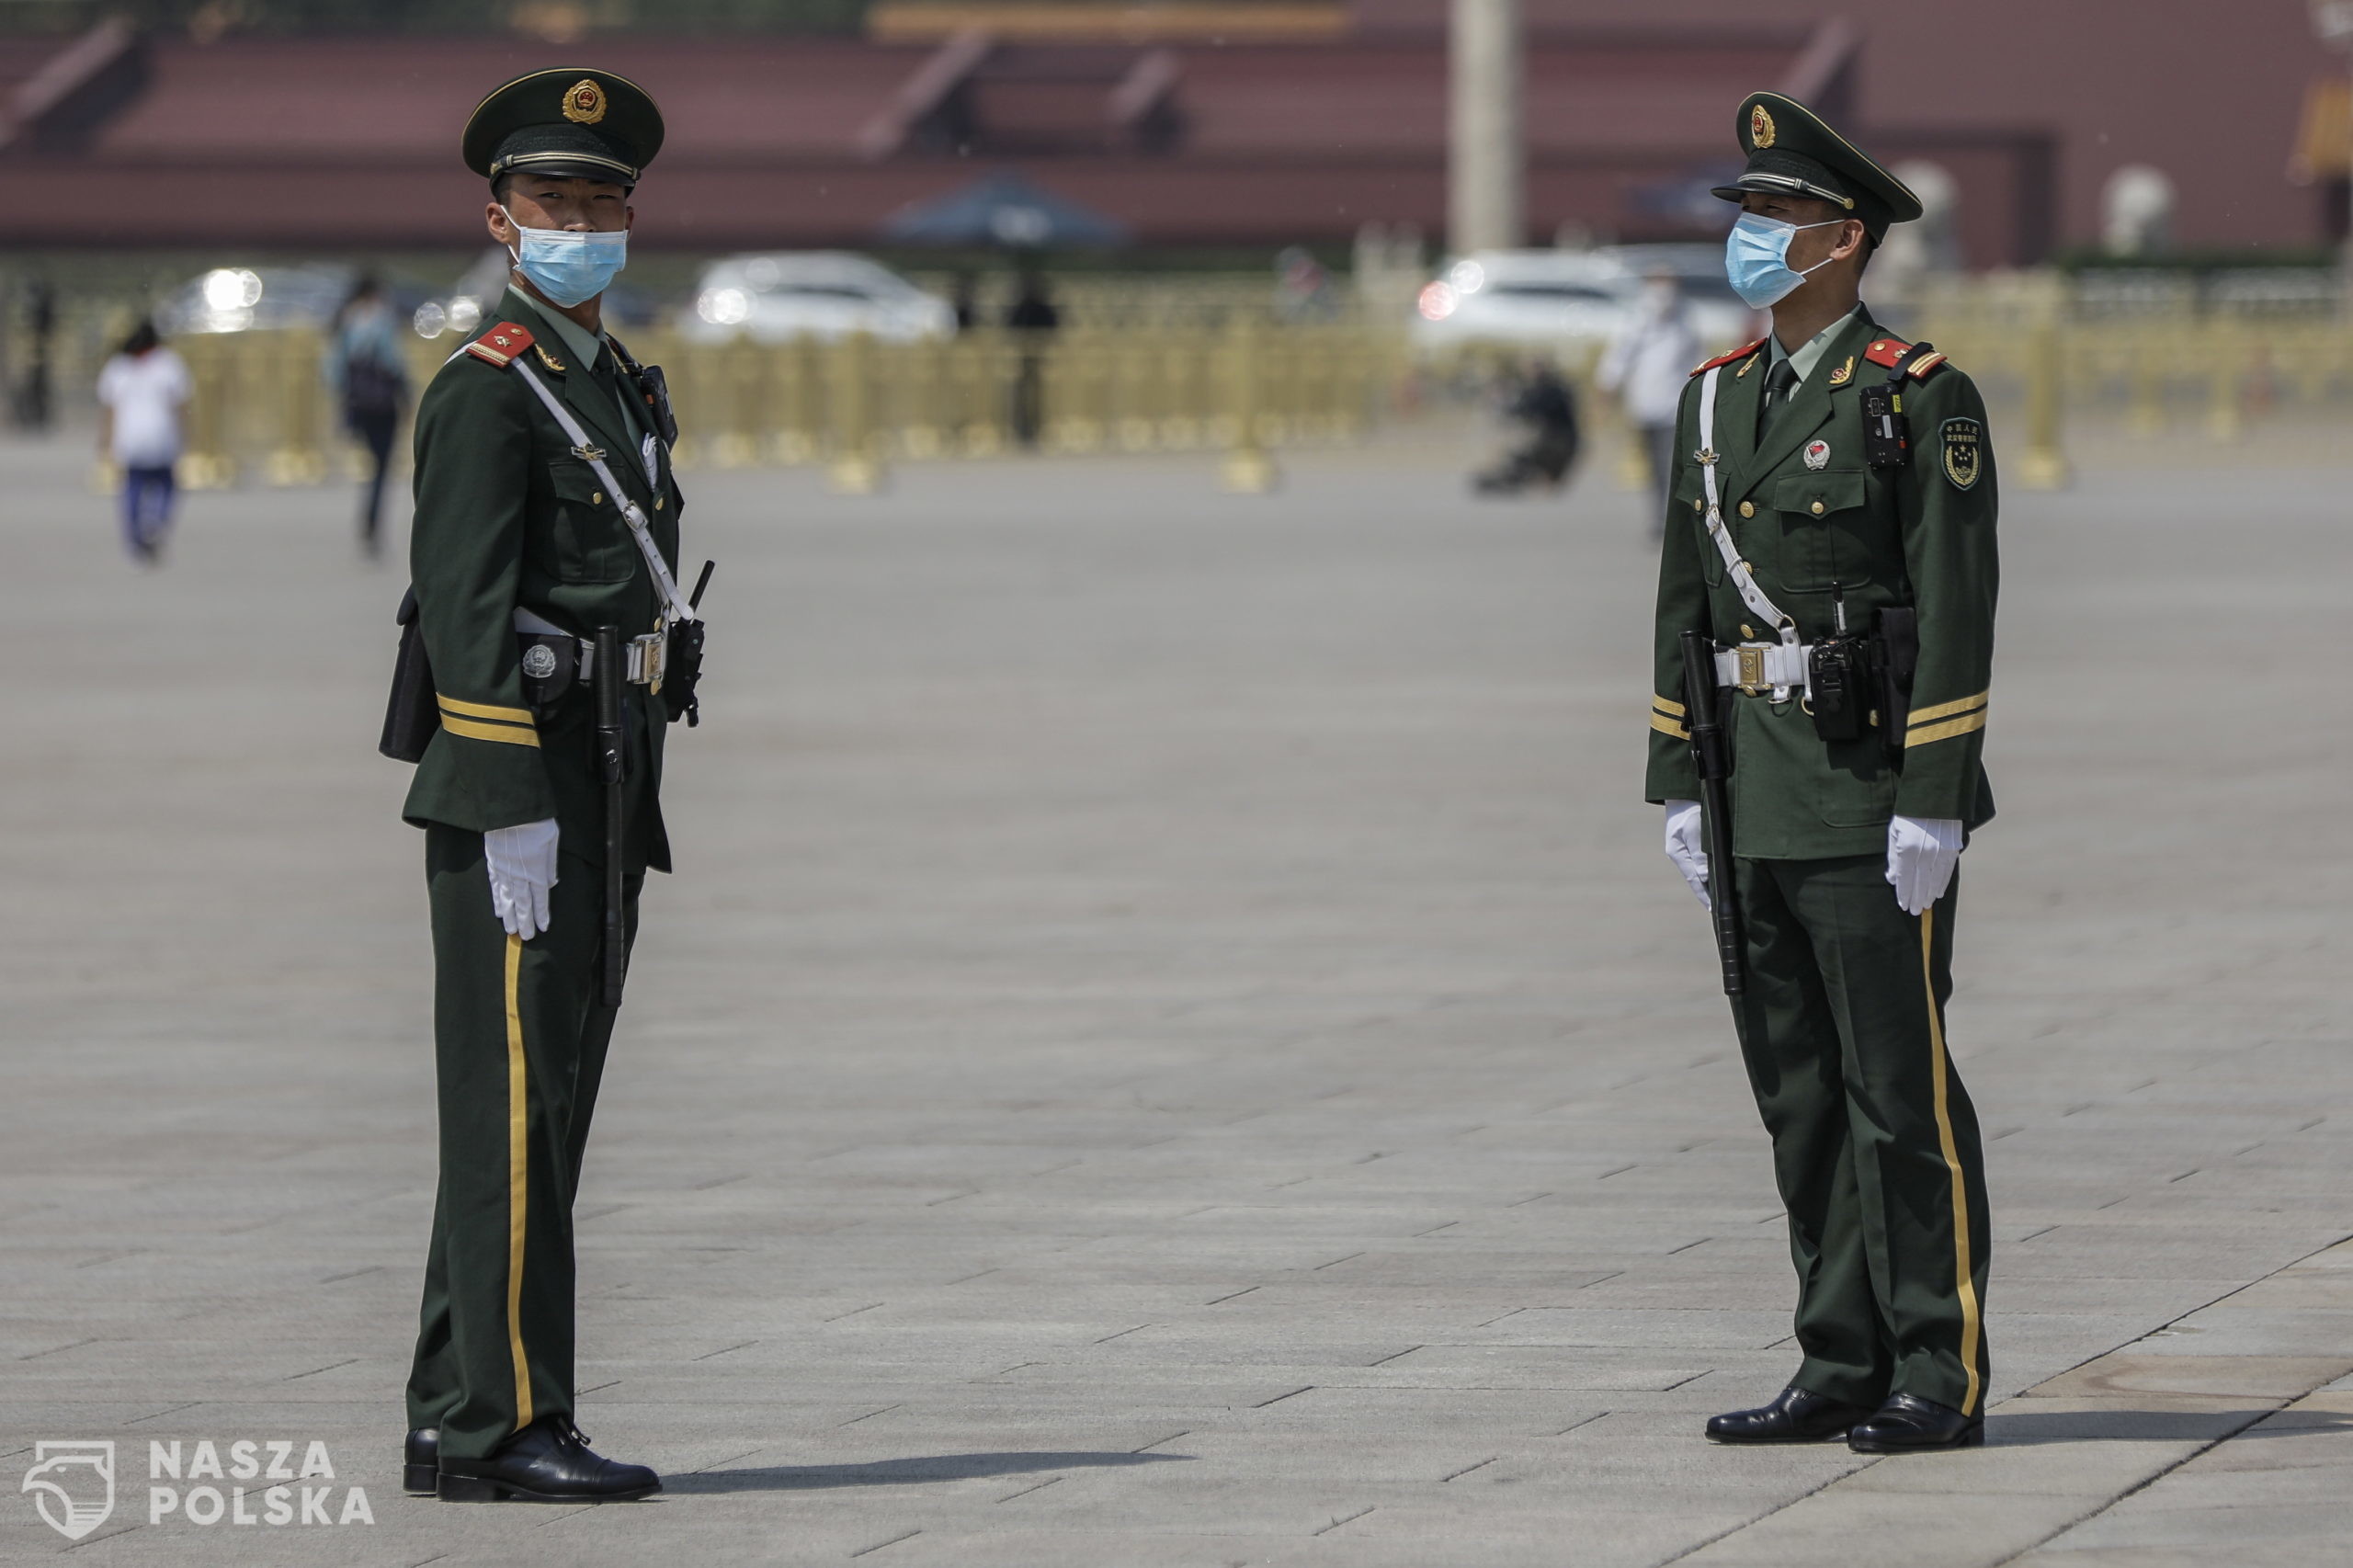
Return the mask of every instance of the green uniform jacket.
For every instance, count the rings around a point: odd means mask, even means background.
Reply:
[[[536,340],[506,367],[462,349],[441,368],[421,398],[415,426],[411,574],[442,721],[417,768],[403,811],[406,820],[480,832],[555,817],[563,852],[603,860],[603,795],[592,756],[594,700],[585,684],[576,684],[537,722],[522,691],[513,612],[519,607],[579,637],[610,622],[627,638],[655,630],[659,593],[614,499],[514,367],[525,366],[564,403],[646,513],[654,540],[675,572],[682,499],[661,444],[652,485],[610,391],[576,364],[546,318],[510,291],[499,307]],[[629,868],[671,869],[659,801],[665,710],[644,687],[629,687]],[[494,324],[474,340],[489,348],[500,331]]]
[[[1917,612],[1919,658],[1901,763],[1889,765],[1876,728],[1853,742],[1823,742],[1802,701],[1735,697],[1727,727],[1734,761],[1731,789],[1734,854],[1754,858],[1821,858],[1882,852],[1891,815],[1984,824],[1995,812],[1981,759],[1990,682],[1996,591],[1996,478],[1981,396],[1968,376],[1944,362],[1902,387],[1912,456],[1905,468],[1877,472],[1867,465],[1858,388],[1888,373],[1865,357],[1876,344],[1901,344],[1859,311],[1833,337],[1823,358],[1757,441],[1756,416],[1769,359],[1761,342],[1722,362],[1714,422],[1723,522],[1768,598],[1795,620],[1803,642],[1832,634],[1837,585],[1851,630],[1868,630],[1879,607],[1912,605]],[[1698,428],[1701,376],[1695,373],[1681,403],[1658,589],[1647,795],[1651,801],[1699,797],[1686,727],[1679,632],[1697,628],[1723,644],[1776,638],[1745,605],[1706,529]],[[1815,440],[1828,443],[1824,466],[1809,468],[1803,454]]]

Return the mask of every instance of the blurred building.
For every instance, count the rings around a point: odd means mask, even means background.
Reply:
[[[1343,242],[1369,221],[1444,228],[1445,0],[1183,0],[1145,7],[1032,0],[881,0],[862,38],[600,36],[562,46],[510,36],[141,37],[115,23],[76,39],[0,39],[0,244],[354,247],[475,245],[480,188],[456,160],[457,129],[486,86],[567,55],[628,71],[659,97],[671,120],[647,241],[698,249],[872,244],[893,213],[1005,168],[1159,246]],[[1712,236],[1724,214],[1704,189],[1727,167],[1733,106],[1751,88],[1778,86],[1856,126],[1884,159],[1932,163],[1949,178],[1957,253],[1971,267],[2025,264],[2101,237],[2103,190],[2127,165],[2160,170],[2178,194],[2167,233],[2184,247],[2310,246],[2323,240],[2336,169],[2298,157],[2309,89],[2343,71],[2312,37],[2302,6],[2143,0],[2130,7],[1984,0],[1965,8],[1890,5],[1837,17],[1834,0],[1527,0],[1529,241],[1548,244],[1558,231],[1627,241]]]

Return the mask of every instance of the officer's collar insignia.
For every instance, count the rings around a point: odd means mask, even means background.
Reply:
[[[1805,466],[1809,471],[1821,471],[1826,467],[1830,457],[1830,448],[1826,440],[1815,439],[1803,448],[1802,459]]]
[[[1849,356],[1843,364],[1833,369],[1828,378],[1828,384],[1835,387],[1845,384],[1852,376],[1856,361],[1854,356]]]
[[[595,125],[605,118],[607,110],[606,96],[600,85],[592,79],[584,78],[566,91],[563,100],[562,113],[566,119],[575,124]]]
[[[1750,136],[1754,149],[1768,149],[1775,144],[1776,130],[1772,117],[1762,103],[1752,105],[1749,122]]]
[[[555,358],[542,346],[534,345],[533,351],[545,367],[553,373],[564,373],[566,369],[564,363]]]

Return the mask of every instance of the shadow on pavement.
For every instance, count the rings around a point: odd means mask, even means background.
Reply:
[[[919,1484],[1075,1468],[1131,1466],[1191,1460],[1185,1454],[1045,1451],[937,1455],[837,1465],[786,1466],[707,1471],[665,1476],[665,1491],[673,1494],[797,1490],[862,1486]]]
[[[2287,1420],[2277,1419],[2284,1413],[2266,1407],[2230,1412],[2175,1412],[2131,1409],[2038,1413],[1994,1412],[1987,1416],[1986,1437],[1989,1446],[2015,1446],[2095,1441],[2130,1441],[2197,1442],[2219,1440],[2218,1421],[2235,1417],[2245,1423],[2228,1434],[2228,1441],[2353,1431],[2353,1415],[2299,1411]]]

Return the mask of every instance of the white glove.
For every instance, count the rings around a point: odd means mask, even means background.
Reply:
[[[1665,802],[1665,850],[1705,909],[1712,907],[1708,890],[1709,858],[1704,846],[1702,808],[1699,802],[1686,800],[1669,800]]]
[[[554,818],[485,832],[483,838],[494,911],[509,934],[528,940],[547,929],[551,923],[550,891],[557,881],[559,827]]]
[[[1897,814],[1889,824],[1886,880],[1893,888],[1900,905],[1907,915],[1917,915],[1939,900],[1950,885],[1963,845],[1963,823],[1959,819],[1915,819]]]

